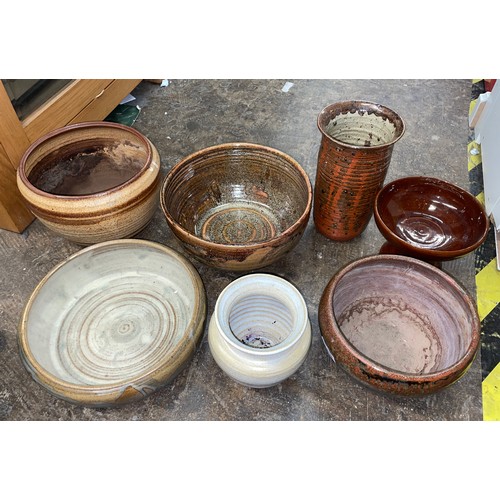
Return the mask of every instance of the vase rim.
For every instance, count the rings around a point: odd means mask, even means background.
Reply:
[[[405,132],[406,126],[404,121],[399,114],[388,106],[365,100],[347,100],[336,102],[325,106],[318,115],[317,120],[317,126],[323,136],[339,146],[360,150],[371,150],[387,148],[392,146],[401,139]],[[374,145],[358,145],[345,142],[335,138],[326,131],[326,127],[332,118],[341,114],[353,113],[363,111],[370,114],[374,113],[378,116],[389,119],[395,127],[395,133],[393,139],[382,144]]]

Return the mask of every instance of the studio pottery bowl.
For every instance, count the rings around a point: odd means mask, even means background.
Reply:
[[[206,299],[203,284],[197,272],[189,261],[175,251],[162,245],[142,240],[122,239],[90,246],[71,256],[48,273],[34,290],[23,311],[19,326],[19,338],[21,358],[32,377],[46,389],[56,396],[76,404],[97,407],[116,406],[141,399],[172,380],[187,364],[193,355],[202,335],[206,316]]]
[[[382,252],[407,255],[431,262],[436,262],[454,259],[473,251],[483,243],[487,235],[489,227],[489,220],[481,203],[471,194],[459,187],[437,178],[419,176],[400,178],[384,186],[378,193],[375,200],[374,217],[378,228],[388,243],[382,248]]]
[[[321,297],[319,308],[319,324],[325,345],[337,364],[359,381],[373,388],[392,394],[407,396],[426,395],[445,388],[463,375],[469,367],[478,349],[480,336],[480,324],[475,305],[469,295],[452,277],[428,263],[409,257],[394,255],[377,255],[360,259],[344,267],[330,280]]]
[[[175,235],[192,255],[208,265],[223,269],[246,271],[264,267],[278,260],[295,247],[303,233],[310,215],[312,200],[312,189],[308,176],[296,161],[284,153],[266,146],[242,143],[230,143],[210,147],[199,151],[183,159],[173,167],[165,178],[160,195],[162,208],[168,224]]]
[[[238,383],[255,388],[266,388],[280,383],[295,373],[305,360],[311,345],[311,328],[306,303],[300,292],[288,281],[280,277],[263,273],[251,273],[234,280],[222,291],[217,300],[214,311],[209,323],[208,340],[211,353],[218,366],[230,377]]]
[[[50,132],[32,144],[22,157],[17,174],[17,185],[28,207],[41,222],[56,233],[78,244],[87,245],[109,240],[130,237],[141,231],[150,221],[159,203],[160,171],[160,159],[157,150],[147,138],[135,129],[123,125],[107,122],[86,122],[67,126]]]

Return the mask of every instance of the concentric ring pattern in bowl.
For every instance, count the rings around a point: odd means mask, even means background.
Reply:
[[[73,255],[49,272],[36,288],[27,302],[19,326],[19,337],[21,356],[25,365],[35,380],[55,395],[75,403],[90,406],[111,406],[140,399],[172,380],[191,358],[202,335],[206,316],[206,298],[202,281],[192,264],[175,251],[160,244],[141,240],[116,240],[89,247]]]

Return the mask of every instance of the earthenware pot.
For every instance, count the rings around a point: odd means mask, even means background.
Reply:
[[[210,147],[199,151],[183,159],[170,170],[164,181],[161,192],[161,206],[169,226],[188,252],[205,264],[218,268],[239,271],[255,270],[274,263],[294,248],[300,240],[308,221],[312,204],[312,188],[308,177],[300,165],[287,154],[266,146],[242,143],[230,143]]]
[[[32,144],[22,157],[17,173],[18,188],[32,213],[45,225],[56,233],[79,244],[86,245],[114,239],[131,237],[141,231],[150,221],[159,203],[160,171],[160,158],[156,149],[148,139],[135,129],[122,125],[109,122],[88,122],[71,125],[52,131]]]
[[[321,133],[321,142],[318,157],[314,196],[314,222],[318,231],[329,239],[341,241],[351,239],[361,234],[367,225],[373,213],[373,202],[378,191],[383,185],[390,163],[394,144],[403,136],[405,129],[404,122],[397,113],[385,106],[364,101],[346,101],[329,105],[321,111],[316,122]]]
[[[375,255],[352,262],[339,271],[330,281],[323,292],[319,306],[319,323],[325,346],[338,365],[359,381],[372,388],[396,395],[409,396],[426,395],[445,388],[460,378],[470,366],[478,350],[480,338],[480,323],[474,302],[468,293],[449,275],[429,264],[410,257],[394,255]]]
[[[423,176],[412,176],[398,179],[384,186],[377,194],[374,205],[374,218],[378,228],[387,241],[381,248],[380,253],[392,253],[412,256],[432,263],[436,263],[461,257],[473,251],[483,243],[487,236],[490,223],[483,205],[470,193],[455,185],[440,179]]]
[[[208,339],[210,350],[217,364],[230,377],[243,385],[255,388],[262,388],[275,385],[283,381],[296,372],[305,360],[311,344],[311,329],[306,304],[300,292],[290,283],[282,278],[268,274],[250,274],[237,279],[227,286],[218,297],[209,325]]]
[[[196,270],[187,259],[175,251],[157,243],[135,239],[121,239],[89,246],[73,255],[57,266],[44,277],[32,293],[23,311],[19,326],[19,340],[21,359],[34,380],[54,395],[75,404],[94,407],[109,407],[140,400],[169,382],[187,365],[194,353],[203,334],[206,315],[206,300],[204,286]]]

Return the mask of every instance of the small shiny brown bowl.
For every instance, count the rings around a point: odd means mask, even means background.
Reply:
[[[453,184],[433,177],[417,176],[400,178],[384,186],[375,197],[374,216],[377,227],[388,243],[382,248],[381,253],[393,253],[406,255],[432,262],[451,260],[465,255],[473,251],[483,243],[487,235],[489,227],[489,220],[481,203],[467,191]]]
[[[480,342],[480,323],[475,304],[470,296],[452,277],[430,264],[411,257],[395,255],[376,255],[359,259],[345,266],[330,280],[321,297],[319,308],[319,324],[326,348],[338,365],[360,382],[374,389],[400,396],[422,396],[444,389],[464,375],[475,357]]]
[[[137,234],[149,223],[159,204],[160,172],[160,157],[154,145],[139,131],[121,124],[99,121],[74,124],[51,131],[33,143],[23,155],[17,173],[17,186],[28,207],[40,222],[59,235],[79,244],[88,245],[114,239],[128,238]]]
[[[229,143],[209,147],[194,153],[177,163],[166,176],[160,194],[160,203],[169,226],[188,252],[207,265],[228,270],[247,271],[265,267],[275,262],[295,247],[305,230],[310,214],[312,202],[312,188],[309,178],[298,162],[283,152],[266,146],[246,143]]]

